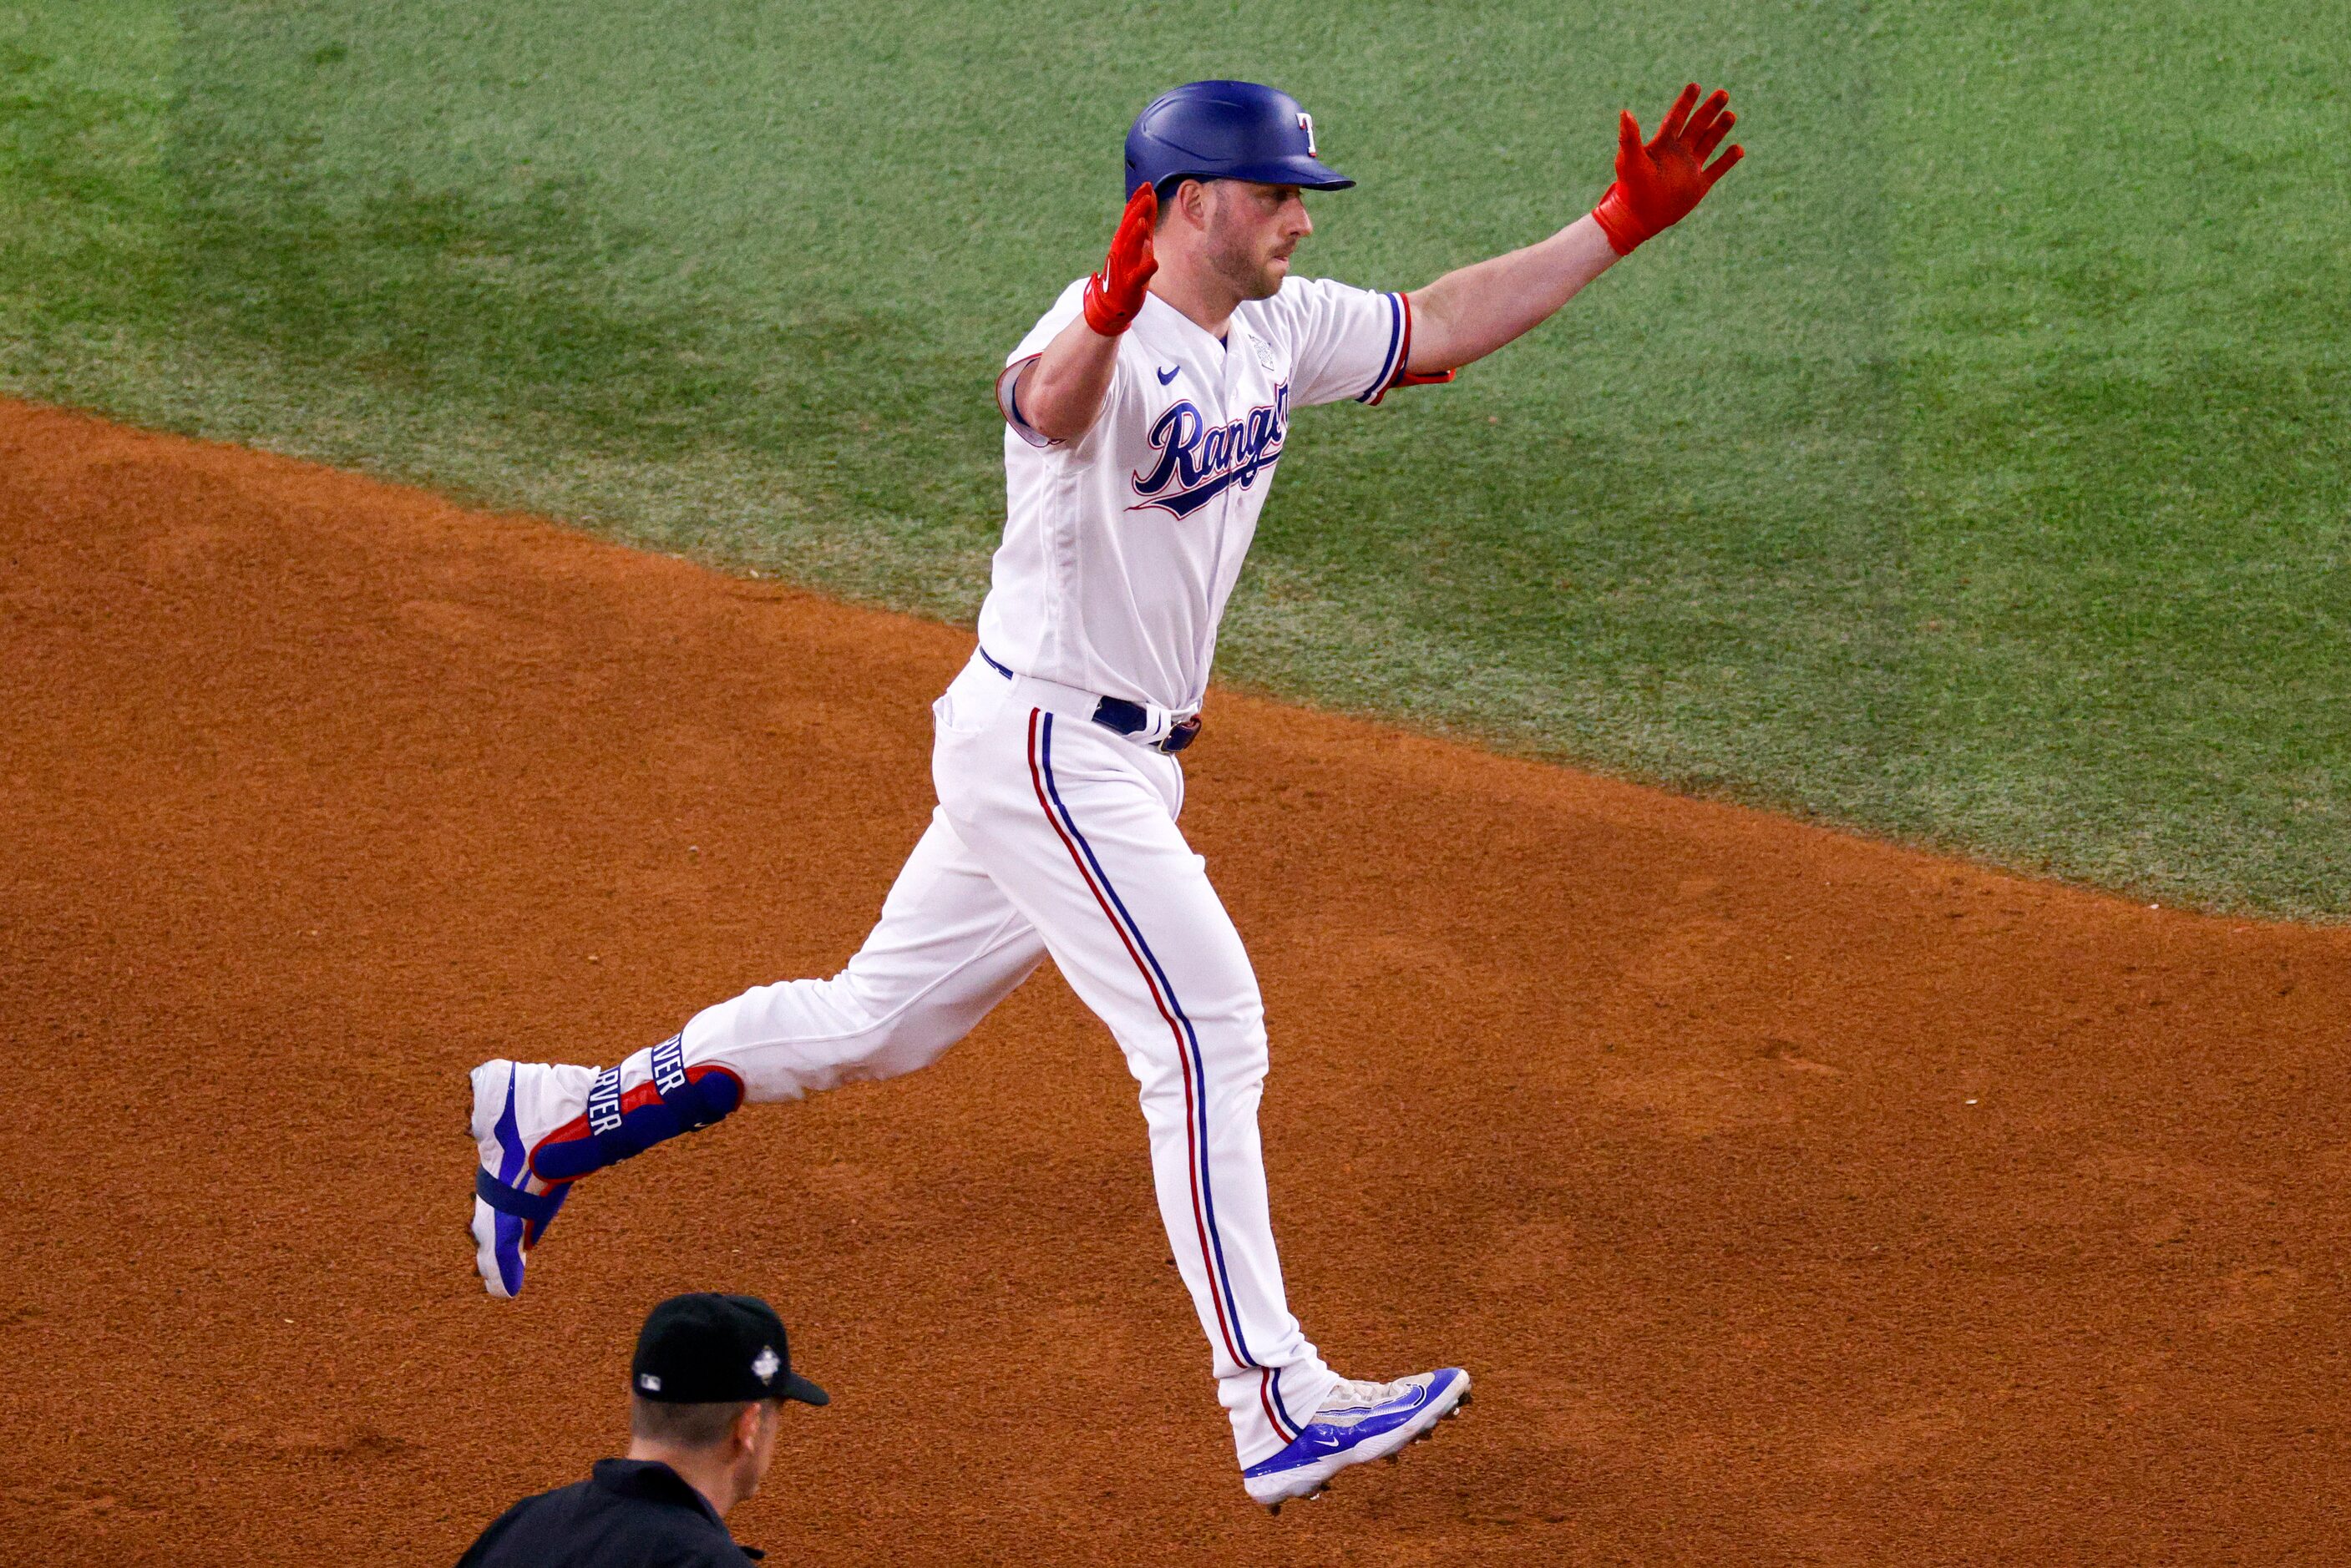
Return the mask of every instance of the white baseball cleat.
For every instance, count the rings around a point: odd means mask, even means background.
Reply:
[[[1408,1444],[1430,1437],[1436,1425],[1468,1403],[1469,1376],[1461,1368],[1443,1368],[1385,1384],[1342,1380],[1323,1401],[1296,1438],[1278,1454],[1243,1471],[1244,1484],[1251,1499],[1277,1513],[1284,1501],[1319,1493],[1342,1469],[1394,1455]]]
[[[496,1059],[471,1069],[472,1107],[470,1129],[478,1151],[471,1227],[478,1271],[488,1293],[502,1298],[514,1298],[522,1287],[528,1251],[537,1243],[568,1195],[569,1182],[548,1183],[535,1178],[529,1165],[530,1140],[524,1123],[550,1098],[556,1084],[538,1081],[541,1075],[584,1071]]]

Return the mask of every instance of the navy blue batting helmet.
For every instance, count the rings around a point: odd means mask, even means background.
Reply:
[[[1155,100],[1136,118],[1125,140],[1125,189],[1128,196],[1148,182],[1165,198],[1173,181],[1231,179],[1320,190],[1343,190],[1355,183],[1319,161],[1311,119],[1288,94],[1255,83],[1210,79],[1180,86]]]

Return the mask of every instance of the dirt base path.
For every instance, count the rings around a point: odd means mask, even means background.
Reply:
[[[835,1405],[791,1415],[771,1488],[734,1521],[776,1563],[2321,1563],[2351,1550],[2346,1241],[2351,1234],[2351,935],[2189,917],[1980,872],[1769,818],[1220,695],[1195,759],[1188,820],[1258,957],[1276,1038],[1264,1136],[1293,1302],[1342,1370],[1375,1376],[1459,1361],[1478,1376],[1478,1407],[1411,1457],[1270,1521],[1243,1501],[1196,1331],[1150,1203],[1141,1116],[1109,1038],[1048,971],[930,1071],[737,1117],[580,1189],[516,1304],[487,1300],[470,1271],[464,1070],[487,1054],[610,1061],[747,983],[832,970],[852,950],[927,813],[928,701],[966,655],[968,639],[282,460],[0,404],[0,1001],[16,1088],[0,1125],[0,1194],[12,1216],[0,1288],[0,1562],[445,1563],[516,1495],[568,1481],[620,1443],[626,1346],[647,1303],[685,1287],[767,1293]]]

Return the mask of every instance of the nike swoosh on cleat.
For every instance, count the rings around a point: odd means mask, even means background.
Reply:
[[[1181,369],[1180,364],[1155,371],[1159,381],[1163,386],[1170,384]]]

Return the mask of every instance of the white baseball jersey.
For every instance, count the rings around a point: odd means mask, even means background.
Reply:
[[[1349,399],[1376,404],[1407,360],[1411,318],[1404,296],[1290,276],[1272,298],[1240,304],[1222,342],[1157,296],[1150,295],[1119,345],[1106,401],[1093,427],[1075,442],[1050,441],[1025,425],[1014,402],[1018,370],[1081,313],[1084,278],[1072,283],[1008,357],[998,394],[1006,417],[1007,524],[979,619],[979,644],[1007,668],[1047,681],[1189,714],[1204,699],[1219,622],[1238,575],[1285,443],[1292,409]]]

